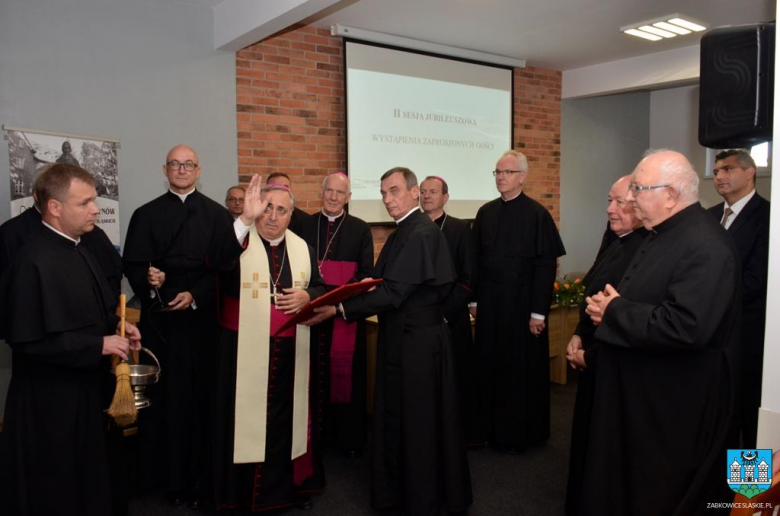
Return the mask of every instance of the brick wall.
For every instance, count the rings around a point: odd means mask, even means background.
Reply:
[[[303,27],[245,48],[236,54],[237,78],[237,117],[239,180],[246,183],[254,172],[266,175],[274,171],[283,171],[293,178],[297,206],[314,213],[319,207],[318,194],[323,176],[333,170],[345,170],[346,163],[343,51],[341,38],[330,36],[329,30]],[[561,72],[529,67],[514,70],[515,149],[527,155],[530,170],[524,191],[548,208],[558,223],[560,215],[560,158]],[[376,255],[393,228],[375,227],[373,231]]]

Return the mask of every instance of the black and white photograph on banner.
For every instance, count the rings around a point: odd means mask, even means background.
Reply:
[[[118,250],[120,242],[119,218],[118,165],[118,140],[64,134],[5,127],[9,149],[10,191],[11,215],[16,216],[28,209],[34,209],[32,193],[33,185],[41,168],[50,163],[68,163],[78,165],[90,172],[95,179],[98,197],[97,201],[100,211],[97,222]]]

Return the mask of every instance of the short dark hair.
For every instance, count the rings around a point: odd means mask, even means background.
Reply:
[[[239,189],[243,191],[244,192],[246,192],[246,188],[242,185],[236,185],[229,187],[226,192],[225,202],[230,196],[230,192],[235,189]]]
[[[93,187],[95,186],[95,181],[92,175],[87,171],[79,166],[66,163],[56,163],[43,167],[35,181],[33,188],[36,205],[42,214],[47,213],[47,205],[49,200],[53,199],[64,202],[69,191],[72,180],[79,180]]]
[[[447,183],[442,177],[438,176],[428,176],[422,181],[424,182],[430,180],[435,180],[439,181],[442,185],[441,190],[443,195],[447,195],[448,193],[448,185]]]
[[[266,180],[266,183],[271,183],[273,179],[279,177],[283,177],[287,179],[291,184],[292,182],[290,176],[285,173],[281,172],[274,172],[269,175]]]
[[[407,189],[409,190],[418,184],[416,175],[413,171],[408,168],[404,167],[394,167],[386,172],[381,176],[380,181],[383,181],[390,176],[395,173],[401,173],[403,176],[406,183]]]
[[[736,156],[738,160],[736,160],[740,167],[745,169],[750,168],[757,169],[755,162],[748,149],[729,149],[719,152],[715,157],[715,161],[726,159],[732,156]]]

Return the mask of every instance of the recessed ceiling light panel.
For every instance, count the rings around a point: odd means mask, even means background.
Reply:
[[[658,41],[664,38],[635,29],[629,29],[624,31],[627,34],[631,35],[652,41]]]
[[[669,23],[680,26],[695,32],[698,32],[706,30],[706,27],[686,20],[678,17],[667,20]]]
[[[653,26],[675,33],[679,35],[686,35],[691,33],[691,31],[687,29],[664,21],[665,22],[658,22],[653,24]]]
[[[675,33],[660,29],[656,27],[648,25],[640,26],[639,30],[653,34],[659,36],[666,38],[672,38],[676,36]]]
[[[624,33],[652,41],[659,41],[665,38],[671,38],[681,35],[685,35],[706,30],[706,27],[697,23],[685,19],[679,14],[672,14],[666,16],[625,26],[620,29]]]

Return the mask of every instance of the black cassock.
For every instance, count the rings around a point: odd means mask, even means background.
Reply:
[[[577,384],[577,391],[573,417],[566,508],[567,515],[577,514],[581,497],[582,473],[587,450],[588,434],[593,398],[593,392],[597,367],[598,346],[594,338],[596,327],[585,311],[587,305],[584,301],[580,306],[580,321],[574,333],[582,339],[582,346],[585,352],[586,370],[580,372]],[[585,287],[584,296],[591,296],[604,289],[607,283],[616,288],[641,243],[648,233],[645,228],[639,228],[612,242],[605,250],[598,255],[595,262],[583,279]]]
[[[464,511],[472,502],[470,478],[460,417],[453,349],[449,329],[443,319],[443,302],[455,282],[455,272],[445,238],[427,215],[416,209],[398,224],[398,228],[388,239],[378,259],[373,276],[385,279],[374,291],[358,296],[343,303],[347,320],[357,320],[378,313],[379,326],[372,440],[372,505],[379,509],[403,507],[406,515],[438,515],[440,503],[451,512]]]
[[[451,332],[456,363],[456,370],[461,401],[461,414],[463,421],[464,432],[467,444],[479,445],[484,443],[481,427],[478,384],[476,363],[477,355],[474,345],[471,321],[468,306],[474,295],[474,244],[470,223],[445,213],[434,221],[446,238],[456,271],[456,282],[451,294],[447,298],[444,304],[444,314]]]
[[[302,236],[302,232],[303,224],[313,216],[299,208],[295,207],[292,214],[288,229],[293,232],[298,236]]]
[[[111,290],[111,302],[108,310],[115,312],[121,290],[122,264],[120,255],[103,230],[96,225],[92,231],[81,236],[79,245],[89,250],[103,274]],[[32,207],[20,214],[8,220],[0,226],[0,273],[6,270],[29,240],[44,228],[39,210]],[[130,487],[129,482],[128,461],[124,436],[121,429],[116,426],[111,418],[106,415],[107,438],[109,443],[109,459],[111,466],[113,513],[118,516],[126,514]],[[116,379],[108,366],[102,372],[104,386],[102,407],[109,406],[115,387]]]
[[[477,277],[477,296],[476,345],[479,355],[481,405],[484,437],[494,443],[520,449],[548,438],[550,429],[549,358],[548,332],[546,328],[537,338],[530,333],[529,322],[532,312],[545,316],[549,313],[557,260],[565,251],[553,219],[542,205],[522,193],[508,202],[499,198],[484,205],[478,212],[474,225]]]
[[[293,391],[295,356],[295,337],[271,337],[269,359],[272,369],[269,377],[266,446],[265,462],[256,464],[234,464],[235,401],[238,336],[237,327],[241,280],[240,255],[243,250],[231,229],[213,255],[212,263],[222,271],[219,276],[220,306],[220,322],[219,343],[216,361],[216,379],[213,397],[213,462],[212,466],[214,503],[218,509],[237,508],[260,511],[286,507],[293,504],[296,492],[304,492],[304,486],[294,486],[294,463],[291,459],[293,416]],[[280,288],[293,287],[289,260],[285,258],[284,241],[277,247],[262,239],[268,257],[270,274],[278,280]],[[311,277],[307,291],[313,300],[326,292],[324,284],[318,273],[313,252],[310,247]],[[310,453],[314,471],[324,481],[320,450],[316,445],[318,440],[317,428],[311,424]],[[316,406],[310,377],[310,417]]]
[[[697,202],[658,225],[642,243],[616,289],[622,295],[610,303],[594,336],[600,345],[580,511],[581,515],[690,515],[707,513],[707,502],[730,501],[733,497],[725,482],[726,447],[727,442],[734,429],[734,393],[740,332],[741,297],[738,258],[729,236]]]
[[[61,515],[73,514],[102,516],[112,513],[103,411],[102,373],[111,366],[102,356],[103,336],[116,333],[117,317],[111,313],[112,292],[90,251],[44,227],[32,237],[2,277],[0,292],[2,296],[2,334],[13,350],[13,369],[5,409],[4,429],[0,436],[0,513],[10,515],[34,514]]]
[[[123,258],[126,276],[142,305],[140,326],[145,346],[153,351],[160,361],[163,373],[158,384],[149,389],[153,405],[144,411],[140,420],[142,440],[141,462],[146,473],[144,480],[152,484],[163,483],[168,490],[179,491],[198,483],[203,472],[205,455],[203,430],[208,416],[206,410],[213,370],[216,333],[216,275],[206,260],[217,236],[232,230],[232,218],[222,206],[196,191],[187,196],[185,202],[170,191],[137,209],[130,220]],[[185,291],[191,292],[197,307],[179,311],[163,311],[177,294]],[[164,284],[156,291],[147,284],[147,272],[150,264],[166,273]]]
[[[0,273],[8,267],[25,244],[43,227],[40,212],[32,206],[19,215],[8,220],[0,226]],[[96,226],[94,230],[81,236],[80,244],[89,250],[104,274],[113,295],[113,302],[112,307],[116,307],[121,290],[122,268],[121,257],[103,230]]]
[[[319,337],[312,340],[312,371],[311,382],[317,402],[314,422],[318,427],[320,438],[340,449],[353,449],[365,447],[366,441],[366,422],[367,368],[365,320],[355,321],[354,351],[352,357],[349,396],[349,402],[333,401],[331,397],[331,358],[333,338],[334,320],[330,319],[311,329]],[[314,250],[318,264],[324,261],[335,262],[336,269],[345,264],[354,264],[354,275],[342,282],[329,281],[327,269],[323,268],[326,286],[330,290],[342,284],[361,280],[370,276],[373,269],[373,241],[369,225],[360,219],[345,213],[331,221],[323,214],[313,215],[302,222],[300,235]],[[316,474],[311,487],[318,488]]]

